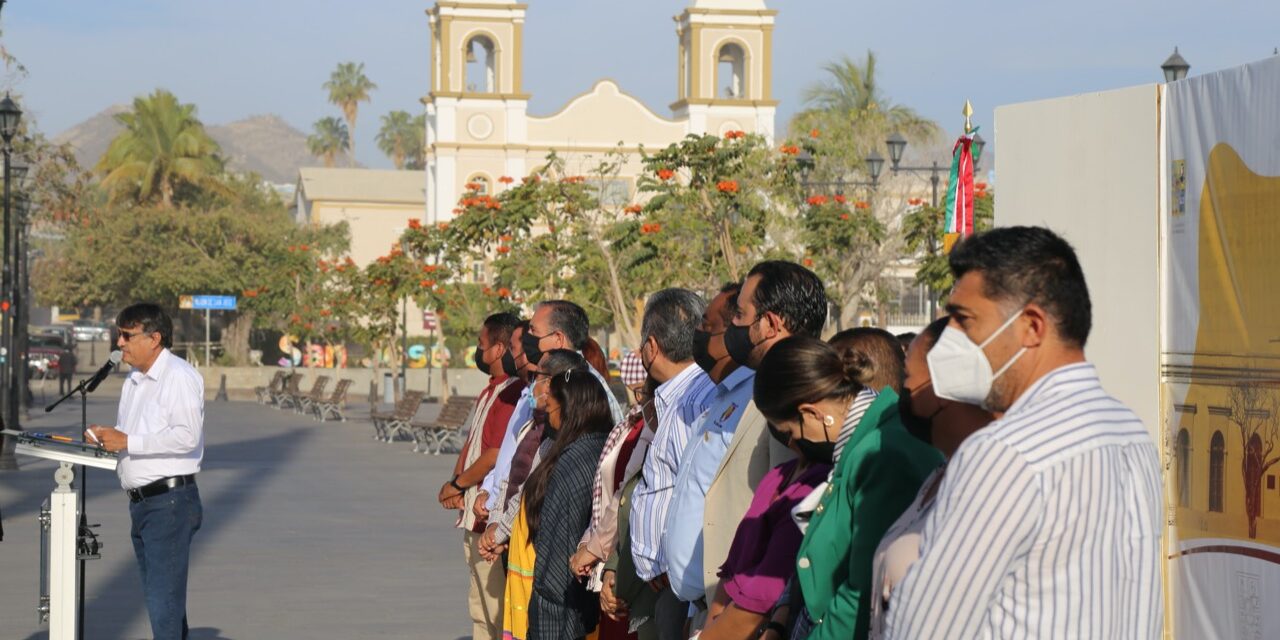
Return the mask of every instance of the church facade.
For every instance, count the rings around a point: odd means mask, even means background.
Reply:
[[[448,221],[466,184],[473,182],[492,194],[503,187],[501,177],[521,178],[542,164],[552,150],[564,159],[569,172],[584,172],[620,145],[627,158],[615,184],[602,186],[602,196],[628,201],[634,198],[640,147],[655,151],[692,134],[722,134],[735,130],[759,133],[773,140],[777,102],[772,95],[772,37],[776,11],[768,9],[762,0],[695,0],[677,17],[675,44],[678,48],[677,95],[668,115],[658,114],[610,80],[601,80],[550,115],[536,116],[528,114],[529,95],[523,84],[523,36],[527,5],[495,0],[440,1],[428,11],[431,36],[430,92],[423,100],[426,110],[426,221],[433,223]]]

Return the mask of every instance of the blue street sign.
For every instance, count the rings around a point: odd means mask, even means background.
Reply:
[[[191,295],[192,304],[191,308],[199,310],[235,310],[237,307],[237,298],[233,296],[209,295]]]

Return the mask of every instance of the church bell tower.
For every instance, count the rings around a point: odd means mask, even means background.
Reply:
[[[670,105],[677,119],[688,118],[691,132],[721,134],[730,130],[759,131],[772,141],[777,102],[772,95],[772,39],[776,10],[767,9],[763,0],[695,0],[676,18],[679,53],[677,101]]]

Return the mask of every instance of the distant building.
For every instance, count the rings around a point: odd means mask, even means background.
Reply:
[[[733,129],[759,133],[773,140],[777,102],[772,95],[772,35],[776,11],[767,9],[763,0],[694,0],[676,19],[676,44],[678,48],[677,93],[670,117],[658,114],[609,80],[601,80],[550,116],[530,116],[527,109],[529,97],[522,83],[523,29],[527,5],[501,0],[464,0],[439,3],[428,11],[431,33],[430,93],[423,99],[427,116],[426,222],[448,221],[466,183],[479,183],[492,193],[501,189],[500,176],[523,177],[540,165],[552,149],[562,156],[570,171],[585,171],[620,143],[630,156],[616,184],[602,187],[609,197],[629,200],[635,196],[635,176],[640,170],[638,148],[660,149],[692,133],[720,135]]]
[[[299,172],[296,194],[295,220],[299,224],[330,225],[346,221],[350,230],[350,257],[362,267],[389,253],[407,227],[410,219],[421,219],[426,200],[423,171],[350,169],[344,168],[301,168]],[[408,310],[410,335],[424,335],[421,311],[410,300]]]

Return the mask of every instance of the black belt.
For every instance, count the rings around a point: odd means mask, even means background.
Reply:
[[[176,488],[184,486],[195,486],[195,474],[167,477],[150,483],[139,488],[125,490],[132,502],[139,502],[146,498],[164,494]]]

